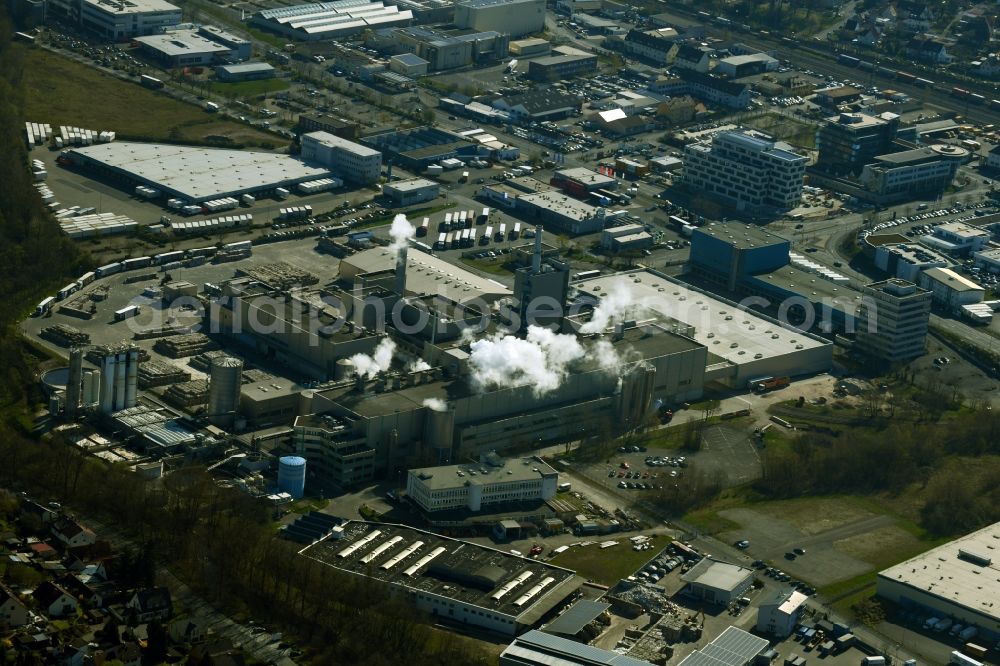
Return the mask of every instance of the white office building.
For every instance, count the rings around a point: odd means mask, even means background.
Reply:
[[[72,0],[64,1],[59,6],[69,10],[71,17],[77,10],[81,27],[111,41],[121,41],[138,36],[155,34],[170,26],[178,25],[182,20],[182,13],[180,8],[163,0],[80,0],[78,5]]]
[[[721,197],[740,210],[757,210],[769,208],[788,209],[798,206],[801,200],[807,158],[794,153],[787,147],[756,133],[733,131],[716,134],[711,143],[697,143],[685,147],[683,179],[685,185],[710,197]]]
[[[346,181],[361,184],[368,184],[378,181],[381,169],[381,152],[323,131],[303,134],[301,141],[301,156],[303,160],[320,164],[336,172]]]
[[[934,304],[953,311],[959,311],[963,305],[969,305],[981,302],[985,295],[985,289],[980,285],[948,268],[932,268],[922,272],[917,280],[921,287],[931,292]]]
[[[479,32],[492,31],[506,34],[513,38],[542,32],[544,25],[546,2],[542,0],[459,0],[455,5],[455,23],[457,27],[471,29]]]
[[[426,512],[462,509],[472,512],[478,512],[502,505],[525,501],[548,500],[556,495],[558,482],[558,473],[551,467],[536,457],[511,460],[505,460],[494,454],[488,454],[480,464],[462,464],[409,470],[407,482],[407,496]]]
[[[771,598],[762,602],[759,606],[756,627],[758,632],[765,633],[780,638],[786,638],[792,633],[801,620],[808,596],[795,590],[784,590],[778,592]]]
[[[925,236],[921,239],[923,243],[950,253],[959,254],[975,253],[984,249],[991,237],[990,232],[982,228],[971,226],[963,222],[951,222],[935,226],[932,235]]]
[[[925,345],[932,299],[931,293],[909,282],[896,278],[865,285],[858,313],[856,337],[858,348],[877,359],[892,363],[917,358],[925,353]]]

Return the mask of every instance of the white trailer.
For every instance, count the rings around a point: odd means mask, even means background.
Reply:
[[[118,322],[137,316],[140,312],[140,305],[131,305],[115,311],[114,316],[114,321]]]
[[[39,316],[43,315],[50,310],[57,298],[51,296],[42,300],[36,307],[35,312],[35,316]]]

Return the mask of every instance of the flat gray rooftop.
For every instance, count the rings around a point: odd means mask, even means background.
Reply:
[[[644,310],[695,327],[694,340],[708,348],[710,353],[735,364],[753,362],[758,353],[767,358],[830,345],[794,330],[784,328],[776,323],[676,281],[646,270],[599,277],[572,284],[584,293],[600,297],[624,289],[628,291],[632,302],[636,304],[635,317],[640,319]],[[654,340],[665,336],[649,336]]]
[[[494,483],[507,483],[521,481],[535,481],[541,478],[543,474],[558,474],[551,466],[537,458],[505,459],[500,467],[487,462],[475,464],[471,463],[414,469],[409,471],[416,476],[432,491],[464,485],[466,481],[484,484]]]
[[[878,575],[880,579],[904,585],[927,594],[935,595],[948,602],[971,610],[1000,622],[1000,604],[995,603],[1000,597],[1000,558],[996,555],[1000,539],[1000,522],[957,539],[882,571]]]
[[[732,244],[736,249],[749,249],[789,243],[787,239],[772,233],[756,225],[735,223],[720,223],[699,227],[695,232],[725,241]],[[705,149],[704,145],[699,147]]]
[[[406,588],[440,596],[518,618],[518,622],[531,623],[578,588],[583,582],[573,571],[472,543],[449,538],[402,525],[353,521],[344,524],[343,538],[328,538],[300,551],[305,556],[340,570]],[[517,603],[526,593],[542,583],[543,587],[527,600]]]
[[[114,142],[72,149],[71,155],[145,182],[185,199],[198,202],[242,192],[290,183],[327,177],[331,172],[326,169],[309,166],[297,158],[281,154],[149,143]]]

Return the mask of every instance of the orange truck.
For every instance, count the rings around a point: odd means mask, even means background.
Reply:
[[[784,377],[762,377],[753,379],[748,382],[748,388],[752,391],[758,393],[763,393],[787,387],[790,383],[790,378],[786,376]]]

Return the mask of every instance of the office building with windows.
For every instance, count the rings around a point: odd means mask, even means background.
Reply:
[[[894,144],[899,128],[899,115],[885,112],[877,117],[861,113],[843,113],[826,119],[818,131],[816,141],[819,154],[816,167],[823,172],[838,176],[859,174],[865,166],[875,161],[876,157],[894,152]]]
[[[932,298],[932,293],[904,280],[894,278],[866,285],[862,290],[863,294],[858,312],[857,333],[857,345],[860,350],[879,360],[894,362],[909,360],[924,355]]]
[[[372,183],[378,180],[381,170],[381,155],[379,151],[323,131],[318,131],[302,135],[301,143],[301,156],[303,160],[318,163],[334,171],[346,181],[362,184]]]
[[[508,460],[502,459],[495,454],[483,455],[483,462],[408,470],[407,497],[424,511],[429,513],[457,509],[478,512],[519,502],[550,500],[557,493],[558,473],[538,457]]]
[[[717,133],[710,144],[702,143],[691,144],[685,148],[683,180],[685,185],[693,190],[725,199],[739,210],[758,211],[770,208],[787,210],[800,204],[807,159],[791,151],[790,147],[786,147],[758,133],[739,131]]]

